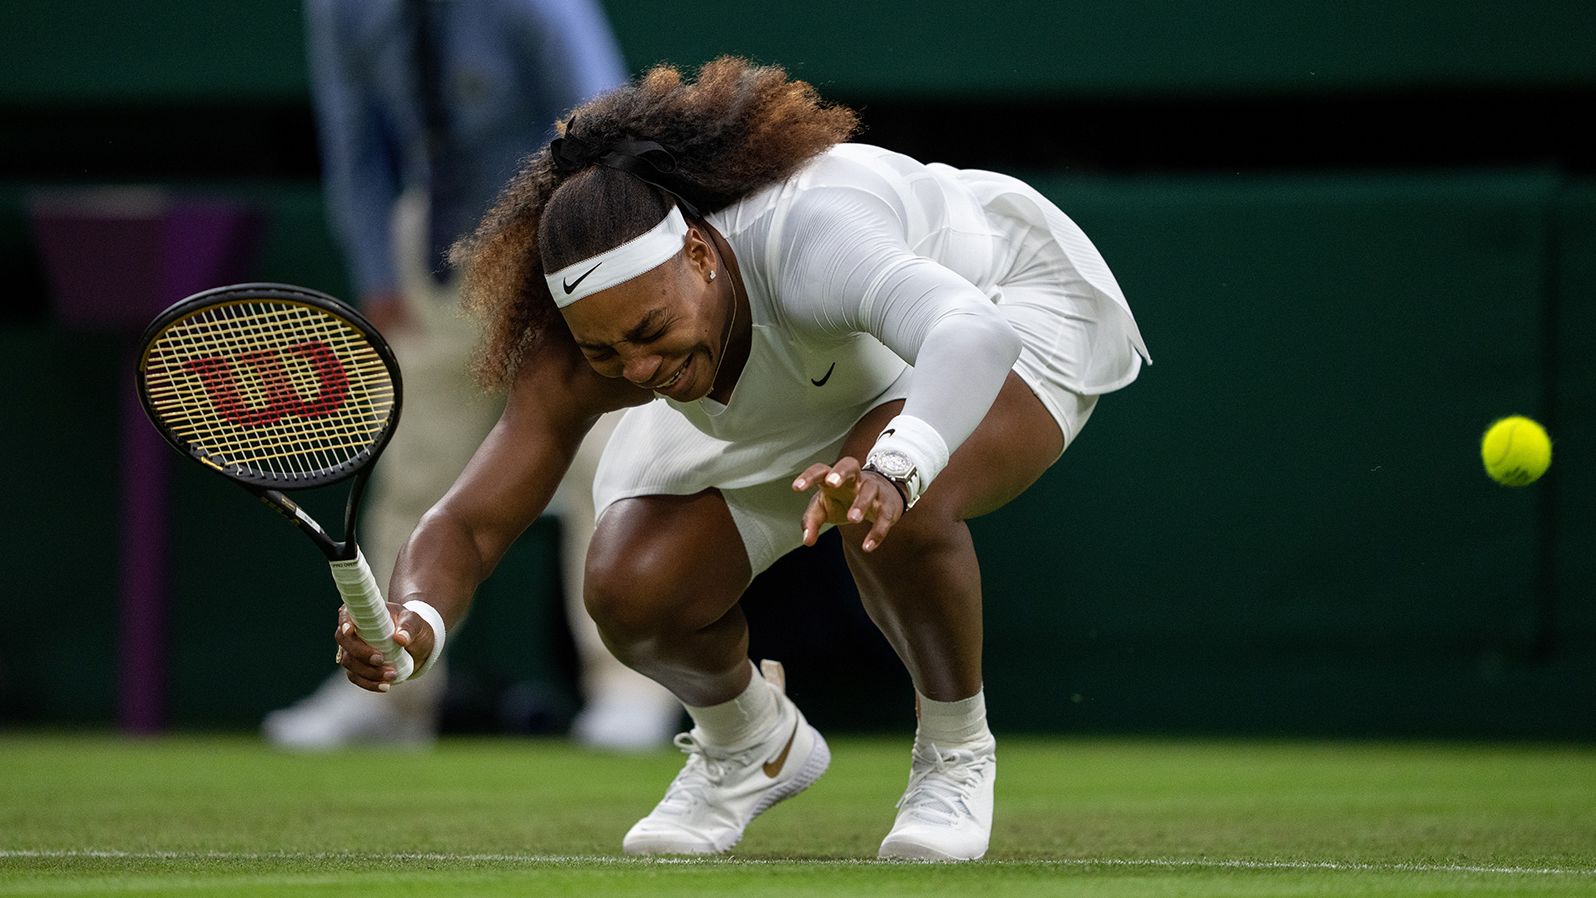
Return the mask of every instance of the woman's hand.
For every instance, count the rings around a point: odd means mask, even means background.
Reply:
[[[346,677],[354,684],[370,691],[387,692],[397,676],[392,660],[384,657],[360,637],[346,607],[340,607],[335,637],[338,646],[335,661],[346,670]],[[432,652],[435,642],[435,634],[424,618],[398,604],[388,603],[388,609],[395,622],[396,632],[393,641],[413,656],[415,667],[419,669]]]
[[[824,524],[874,523],[862,541],[862,549],[868,553],[878,547],[905,510],[902,495],[893,483],[873,471],[864,471],[856,458],[844,457],[831,466],[816,463],[800,474],[793,484],[793,490],[800,492],[812,488],[817,488],[803,516],[803,541],[805,545],[814,545]]]

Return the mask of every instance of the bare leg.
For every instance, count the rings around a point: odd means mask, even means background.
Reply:
[[[590,545],[585,582],[587,607],[609,649],[622,662],[666,687],[687,705],[708,706],[732,700],[748,687],[752,669],[747,657],[748,637],[746,621],[737,603],[752,575],[740,536],[723,498],[713,490],[691,496],[649,496],[618,501],[605,512]]]
[[[723,497],[715,490],[688,497],[645,497],[617,502],[603,514],[589,554],[586,603],[608,647],[626,664],[663,684],[687,705],[695,727],[675,740],[688,759],[654,810],[635,824],[621,841],[627,854],[718,854],[736,844],[749,822],[772,805],[800,793],[824,774],[831,757],[826,742],[783,693],[781,677],[755,678],[748,657],[747,623],[736,603],[751,577],[746,551]]]
[[[880,857],[931,860],[967,860],[982,857],[988,849],[993,813],[997,747],[987,726],[982,685],[982,629],[980,576],[966,519],[1001,507],[1033,483],[1060,454],[1065,441],[1056,422],[1022,380],[1011,373],[987,416],[916,505],[901,518],[875,552],[859,549],[869,525],[848,525],[843,528],[845,552],[867,610],[903,660],[921,697],[909,786],[899,803],[899,813],[879,850]],[[873,412],[850,435],[843,455],[863,459],[881,427],[902,407],[897,402]]]
[[[957,452],[919,503],[902,518],[879,548],[867,554],[859,546],[870,525],[842,525],[845,554],[859,586],[864,606],[907,667],[918,691],[928,698],[949,702],[976,695],[982,683],[982,601],[978,563],[966,520],[997,509],[1024,491],[1049,467],[1063,449],[1063,437],[1056,422],[1026,385],[1012,372],[987,417]],[[901,410],[901,401],[879,407],[857,425],[842,453],[862,460],[888,420]]]
[[[583,707],[572,723],[571,734],[580,743],[592,747],[613,750],[641,750],[667,744],[676,731],[683,708],[665,688],[621,663],[606,647],[586,608],[583,584],[589,543],[595,530],[594,482],[600,457],[622,413],[616,412],[601,417],[582,443],[549,508],[560,518],[561,544],[560,561],[566,614],[580,663],[580,681]]]

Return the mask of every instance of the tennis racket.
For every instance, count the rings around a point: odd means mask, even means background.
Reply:
[[[355,540],[360,501],[375,462],[398,425],[402,392],[400,372],[392,352],[375,328],[353,309],[320,292],[284,284],[256,283],[216,288],[185,298],[160,314],[145,331],[136,380],[144,408],[165,439],[182,454],[242,487],[287,518],[323,552],[359,635],[396,669],[398,682],[411,676],[414,659],[392,641],[395,630],[380,588]],[[282,491],[319,487],[353,478],[344,516],[344,540],[338,541]]]

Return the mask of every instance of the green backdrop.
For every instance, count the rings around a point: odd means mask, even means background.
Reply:
[[[783,63],[827,89],[850,94],[944,96],[1099,94],[1303,93],[1459,84],[1483,88],[1563,86],[1596,82],[1589,10],[1583,3],[1535,0],[1509,4],[1461,0],[1416,0],[1402,3],[1223,0],[1199,4],[1151,0],[1104,2],[1001,0],[976,4],[938,0],[868,3],[822,0],[791,4],[736,0],[701,0],[688,8],[654,0],[603,0],[627,59],[637,70],[661,60],[690,65],[727,52]],[[12,0],[7,4],[8,58],[0,99],[25,102],[296,98],[305,85],[298,5],[277,0],[170,0],[157,4],[126,4],[103,0]]]
[[[987,589],[990,704],[1004,729],[1458,735],[1588,739],[1596,735],[1595,465],[1596,182],[1547,167],[1080,177],[1054,171],[1021,172],[1086,228],[1121,279],[1157,361],[1134,386],[1104,399],[1080,441],[1033,491],[975,526]],[[784,63],[830,92],[869,99],[1282,97],[1432,90],[1574,93],[1596,87],[1591,18],[1579,3],[1286,4],[1239,0],[1195,6],[1160,2],[805,4],[803,16],[777,15],[765,4],[707,0],[684,28],[677,4],[607,1],[631,66],[739,52]],[[107,723],[115,718],[117,412],[132,354],[125,337],[71,332],[24,314],[0,326],[0,464],[9,473],[0,556],[9,638],[0,644],[0,723]],[[22,0],[8,5],[0,112],[28,116],[27,135],[68,133],[38,124],[108,109],[304,106],[299,10],[276,2],[127,4]],[[227,483],[186,468],[173,468],[171,712],[179,726],[242,726],[308,690],[327,671],[332,591],[315,552]],[[812,719],[838,728],[905,724],[905,679],[844,593],[834,558],[812,552],[780,567],[754,597],[763,645],[784,646]],[[539,709],[557,719],[572,707],[570,649],[556,609],[555,523],[535,525],[485,594],[454,655],[463,682],[499,703],[466,709],[478,724]],[[180,194],[235,197],[266,210],[269,224],[251,276],[347,292],[312,179],[172,184]],[[1557,443],[1552,473],[1531,489],[1499,489],[1480,472],[1476,440],[1491,419],[1514,412],[1542,417]],[[0,171],[0,267],[27,291],[44,289],[23,210],[37,191],[96,181],[92,170],[66,184]],[[803,595],[791,586],[812,571],[826,588]]]
[[[988,596],[990,692],[1015,724],[1076,729],[1235,729],[1596,735],[1596,609],[1592,609],[1589,340],[1596,190],[1542,173],[1474,173],[1457,175],[1129,180],[1032,178],[1094,236],[1131,297],[1157,361],[1134,386],[1105,398],[1082,437],[1050,475],[1012,506],[976,523]],[[0,393],[7,428],[26,427],[29,439],[4,441],[7,470],[37,472],[13,482],[5,563],[14,603],[2,706],[16,716],[95,721],[111,716],[114,582],[115,405],[128,348],[110,337],[72,337],[44,327],[0,333],[7,383],[86,383],[90,392],[68,408],[48,405],[31,389]],[[183,723],[244,722],[309,686],[324,669],[331,593],[314,551],[226,483],[185,467],[174,472],[174,717]],[[532,530],[461,641],[458,663],[482,677],[545,683],[568,700],[554,591],[553,522]],[[1558,463],[1536,487],[1499,489],[1480,472],[1476,438],[1493,417],[1515,411],[1546,418],[1557,440]],[[295,279],[319,235],[312,194],[262,193],[276,208],[257,277]],[[864,724],[869,703],[901,682],[846,687],[847,669],[810,673],[838,721]],[[263,627],[273,654],[240,653],[235,641]],[[40,565],[70,542],[67,565]]]

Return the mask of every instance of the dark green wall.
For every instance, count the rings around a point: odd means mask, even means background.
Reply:
[[[1590,199],[1547,175],[1481,175],[1433,177],[1254,179],[1136,184],[1051,181],[1046,189],[1091,232],[1122,278],[1157,360],[1138,385],[1106,399],[1080,442],[1041,486],[980,529],[993,605],[991,643],[1026,663],[991,675],[998,688],[1010,674],[1033,689],[1039,660],[1057,659],[1042,717],[1065,726],[1231,728],[1266,719],[1287,730],[1595,733],[1590,566],[1589,488],[1578,487],[1580,431],[1590,425],[1589,391],[1549,405],[1550,335],[1588,335],[1589,289],[1565,292],[1559,261],[1590,258],[1596,245],[1558,223]],[[1551,420],[1563,457],[1548,480],[1528,491],[1498,488],[1480,473],[1477,437],[1492,418],[1514,411]],[[1585,378],[1589,356],[1566,363]]]
[[[1511,167],[1432,165],[1405,171],[1227,169],[1181,175],[1023,172],[1085,227],[1121,278],[1158,362],[1133,387],[1108,397],[1059,466],[1010,508],[974,523],[987,588],[990,704],[1004,729],[1596,737],[1596,372],[1596,182],[1530,156]],[[1592,19],[1585,3],[1281,4],[1250,0],[1210,3],[806,3],[800,16],[730,0],[681,5],[608,0],[632,68],[736,52],[785,64],[829,93],[871,101],[1018,101],[1263,98],[1282,111],[1297,97],[1581,97],[1596,85]],[[124,338],[54,328],[24,212],[35,193],[101,179],[88,164],[79,172],[0,171],[0,270],[19,288],[0,324],[0,462],[11,473],[0,562],[10,636],[0,648],[0,727],[14,721],[104,723],[115,717],[117,416],[131,350]],[[0,81],[0,137],[31,149],[2,159],[43,159],[54,139],[72,140],[72,160],[147,145],[128,109],[197,116],[226,107],[308,125],[298,6],[276,2],[127,4],[11,2]],[[245,725],[310,688],[329,668],[326,630],[335,601],[317,554],[228,483],[174,466],[171,714],[178,725]],[[750,601],[758,648],[782,652],[816,722],[839,727],[905,723],[905,679],[847,593],[836,559],[812,553],[784,563]],[[570,651],[556,608],[555,524],[539,522],[485,593],[454,654],[463,682],[488,697],[528,684],[555,717],[571,709]],[[252,276],[348,293],[314,181],[304,171],[285,181],[174,179],[178,193],[238,197],[270,213]],[[1493,417],[1516,412],[1542,417],[1557,443],[1552,473],[1529,490],[1499,489],[1480,472],[1476,439]],[[964,122],[1001,138],[1014,122]]]
[[[1553,247],[1555,263],[1549,282],[1555,306],[1555,326],[1548,331],[1546,345],[1553,374],[1547,386],[1547,402],[1556,409],[1558,432],[1554,448],[1559,462],[1547,522],[1554,547],[1548,591],[1559,598],[1552,615],[1563,638],[1556,645],[1561,650],[1589,649],[1596,640],[1596,466],[1587,462],[1596,457],[1596,182],[1575,183],[1562,193],[1556,210],[1557,242]]]
[[[1100,731],[1157,729],[1596,736],[1596,614],[1592,608],[1590,440],[1591,259],[1596,257],[1596,188],[1533,172],[1444,175],[1108,179],[1032,178],[1094,236],[1131,298],[1157,361],[1134,386],[1105,398],[1080,441],[1045,479],[1009,508],[975,523],[988,597],[990,692],[1011,725]],[[7,392],[4,420],[35,438],[6,441],[8,470],[47,469],[17,483],[6,565],[26,602],[14,620],[1,707],[18,716],[103,721],[111,712],[114,523],[103,491],[115,488],[114,412],[124,346],[37,329],[4,333],[6,382],[89,383],[85,401],[51,412],[28,391]],[[186,468],[174,469],[174,718],[182,723],[246,722],[311,685],[324,669],[332,594],[314,552],[230,485]],[[544,683],[560,702],[569,699],[564,640],[554,605],[553,523],[535,529],[481,605],[456,658],[467,677]],[[1514,411],[1544,417],[1558,442],[1558,462],[1543,483],[1524,491],[1498,488],[1480,472],[1476,439],[1491,418]],[[258,193],[277,209],[258,276],[312,272],[331,277],[312,194]],[[819,717],[860,724],[860,694],[847,694],[830,671],[812,671]],[[275,634],[278,651],[268,662],[233,663],[228,635],[264,628]],[[37,567],[60,530],[77,537],[79,558],[65,573]],[[885,696],[902,684],[885,680],[862,688]]]
[[[606,7],[630,64],[638,70],[662,59],[689,65],[728,52],[789,65],[824,88],[853,95],[1176,94],[1225,92],[1312,93],[1450,84],[1497,88],[1596,84],[1596,55],[1590,52],[1591,22],[1586,4],[1543,0],[1506,4],[1436,0],[1401,3],[1279,3],[1268,0],[1228,0],[1199,4],[1149,0],[1083,3],[1006,0],[976,4],[936,0],[908,3],[813,0],[800,4],[705,0],[689,7],[650,0],[607,0]],[[0,81],[0,102],[294,98],[304,91],[302,29],[296,4],[270,0],[175,0],[154,4],[10,0],[6,8],[8,61]]]

